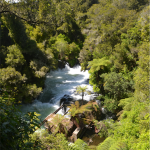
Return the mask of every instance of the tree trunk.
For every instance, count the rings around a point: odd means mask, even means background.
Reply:
[[[84,92],[82,90],[82,106],[83,104],[83,100]]]

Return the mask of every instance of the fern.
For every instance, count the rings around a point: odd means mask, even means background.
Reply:
[[[130,110],[132,105],[131,104],[134,99],[134,97],[128,97],[130,98],[121,99],[119,104],[117,105],[123,107],[123,109],[129,111]]]
[[[90,67],[89,73],[92,73],[100,70],[100,69],[104,70],[106,66],[107,67],[112,63],[104,57],[101,59],[93,59],[93,61],[90,61],[88,67],[89,69]]]
[[[128,150],[128,148],[126,144],[127,143],[125,143],[121,141],[116,141],[118,142],[114,142],[109,149],[110,150]]]
[[[90,148],[89,148],[87,143],[86,143],[82,140],[81,139],[77,139],[74,144],[74,145],[71,146],[72,150],[90,150]]]
[[[69,121],[67,121],[65,117],[60,114],[56,114],[51,121],[51,123],[53,126],[57,126],[56,127],[54,131],[55,135],[58,131],[62,132],[62,129],[66,134],[68,132],[67,129],[68,124],[69,126]]]
[[[89,111],[91,111],[92,106],[91,108],[92,104],[90,103],[89,103],[85,105],[82,105],[80,108],[79,101],[76,101],[75,104],[71,104],[71,106],[69,106],[70,110],[69,109],[69,114],[74,117],[78,114]]]
[[[97,146],[97,150],[109,150],[111,146],[114,142],[115,140],[113,138],[109,137],[107,138],[106,139],[103,143],[102,143]]]

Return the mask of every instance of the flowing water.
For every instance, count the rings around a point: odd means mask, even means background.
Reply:
[[[81,95],[79,95],[75,94],[76,88],[76,87],[80,85],[83,86],[87,85],[89,91],[92,91],[92,87],[88,84],[89,75],[88,71],[82,72],[81,71],[81,67],[79,66],[77,66],[73,68],[70,68],[67,64],[63,70],[59,69],[55,71],[51,71],[51,72],[47,74],[45,82],[45,88],[40,96],[38,100],[36,100],[31,104],[23,105],[21,109],[23,113],[24,112],[31,112],[33,111],[38,113],[42,115],[39,118],[42,120],[48,115],[56,110],[59,106],[59,102],[62,97],[66,94],[72,96],[75,100],[81,99]],[[92,95],[85,95],[84,98],[84,100],[90,101],[88,100],[92,99]],[[62,113],[61,111],[58,113]]]

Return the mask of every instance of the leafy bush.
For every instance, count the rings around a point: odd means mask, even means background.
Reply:
[[[0,127],[1,130],[0,131],[1,136],[0,137],[0,149],[7,150],[16,149],[20,149],[25,150],[32,147],[34,143],[32,142],[30,142],[30,137],[29,135],[33,133],[38,125],[39,123],[38,119],[35,113],[34,112],[32,113],[28,112],[27,114],[23,115],[14,105],[14,99],[11,98],[7,95],[2,95],[4,96],[0,96],[0,116],[1,120]]]

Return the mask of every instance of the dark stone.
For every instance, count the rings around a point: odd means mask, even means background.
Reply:
[[[70,103],[73,99],[70,95],[66,95],[66,93],[60,100],[60,105],[63,104],[70,104]]]
[[[65,68],[66,62],[59,60],[58,63],[58,68],[62,69]]]
[[[73,103],[73,99],[70,95],[66,95],[66,93],[60,100],[60,106],[63,105],[64,105],[63,110],[64,110],[64,114],[65,114],[67,107],[68,106],[72,104]]]
[[[109,119],[117,120],[118,119],[115,113],[113,113],[107,110],[106,108],[102,107],[101,107],[100,111],[101,109],[101,120],[106,119],[106,118]]]
[[[107,115],[107,118],[115,120],[117,120],[117,117],[115,113],[109,112],[105,115]]]

